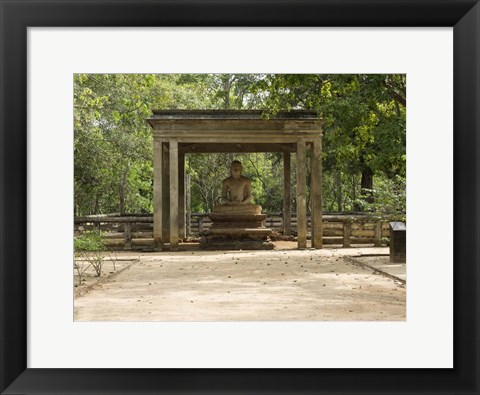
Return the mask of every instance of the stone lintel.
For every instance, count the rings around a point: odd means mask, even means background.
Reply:
[[[263,117],[263,111],[259,110],[159,110],[153,110],[153,115],[146,119],[157,135],[159,132],[170,133],[178,133],[177,137],[194,132],[197,134],[208,134],[207,132],[221,131],[227,135],[230,133],[241,131],[245,133],[251,132],[260,133],[268,133],[272,134],[280,131],[290,133],[294,132],[312,133],[316,134],[321,133],[321,128],[322,122],[318,117],[315,111],[302,110],[298,111],[282,111],[272,117],[268,118]]]

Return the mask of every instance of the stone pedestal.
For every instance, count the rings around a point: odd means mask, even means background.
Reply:
[[[272,230],[264,227],[263,224],[266,218],[266,214],[261,214],[261,206],[250,204],[252,205],[226,205],[216,206],[208,216],[212,221],[212,225],[209,229],[205,230],[201,236],[200,246],[204,249],[273,249],[274,245],[270,240],[269,236],[272,234]]]
[[[401,222],[390,222],[390,263],[406,263],[406,227],[405,223]]]

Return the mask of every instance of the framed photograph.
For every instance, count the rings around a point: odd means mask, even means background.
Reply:
[[[480,6],[476,1],[360,2],[239,2],[97,1],[0,1],[2,17],[1,57],[0,212],[0,319],[0,391],[5,394],[32,393],[353,393],[479,393],[479,298],[478,225],[479,140]],[[321,74],[396,76],[407,83],[408,109],[406,116],[408,238],[408,285],[398,317],[366,322],[341,317],[334,322],[296,318],[259,323],[222,320],[206,322],[159,322],[143,318],[108,319],[112,303],[95,318],[90,314],[101,300],[73,305],[72,263],[74,218],[73,154],[76,86],[89,90],[88,75],[179,75],[198,84],[206,73],[214,77],[233,72],[260,80],[259,74],[316,76]],[[316,153],[314,140],[284,141],[275,134],[261,137],[238,127],[238,113],[215,113],[224,130],[213,137],[232,145],[227,132],[243,134],[246,149],[270,149],[297,150],[295,159],[306,163],[304,147]],[[207,139],[208,146],[186,141],[164,143],[163,121],[181,116],[182,129],[199,127],[189,111],[154,111],[148,118],[158,148],[174,163],[178,163],[177,146],[184,154],[198,148],[224,150]],[[237,187],[234,175],[247,168],[234,160],[224,198],[232,197]],[[310,114],[295,111],[278,123],[301,123],[305,134]],[[155,210],[177,216],[179,207],[160,203]],[[299,247],[307,242],[307,218],[297,238]],[[154,242],[163,242],[163,226],[153,227]],[[131,229],[124,225],[125,244],[131,247]],[[188,321],[188,306],[182,306],[182,320]],[[163,301],[162,310],[175,303],[175,299]],[[382,236],[381,230],[359,230]],[[167,78],[158,86],[168,90]],[[177,186],[165,185],[177,195]],[[379,311],[363,317],[380,317]],[[242,117],[258,116],[253,110]],[[311,160],[316,170],[322,162]],[[195,101],[194,89],[187,93]],[[203,321],[196,316],[189,321]]]

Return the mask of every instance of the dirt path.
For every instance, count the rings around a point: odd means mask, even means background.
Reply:
[[[296,320],[303,321],[406,320],[406,289],[390,279],[348,262],[341,256],[342,250],[319,250],[289,251],[275,250],[248,252],[189,252],[144,254],[138,261],[109,281],[104,281],[86,294],[75,299],[75,320],[80,321],[287,321]]]

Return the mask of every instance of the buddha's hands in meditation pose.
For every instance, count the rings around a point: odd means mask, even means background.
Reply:
[[[252,180],[246,177],[242,176],[242,164],[238,161],[232,161],[230,169],[231,176],[225,179],[222,184],[222,197],[224,204],[229,205],[250,204],[252,200],[251,186]]]

